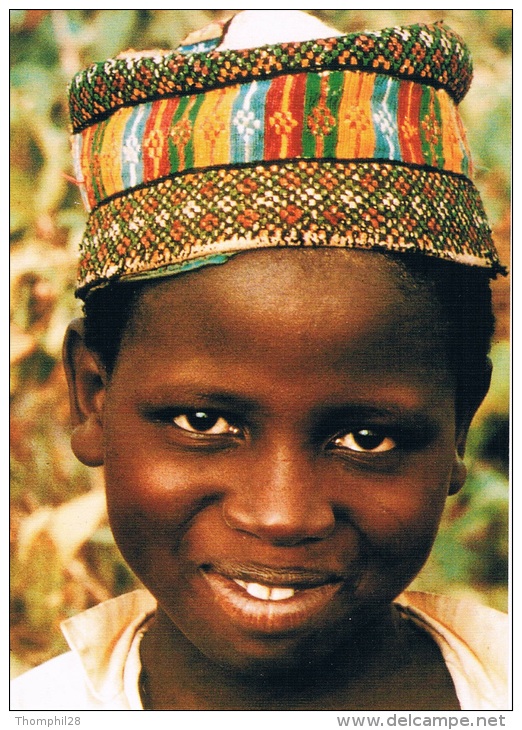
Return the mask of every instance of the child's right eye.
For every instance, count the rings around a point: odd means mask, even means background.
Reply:
[[[237,435],[241,432],[238,427],[232,424],[224,417],[218,414],[208,411],[200,410],[177,414],[172,417],[172,421],[174,425],[184,431],[196,434],[207,435]]]

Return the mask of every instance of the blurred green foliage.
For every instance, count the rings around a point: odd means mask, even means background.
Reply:
[[[80,312],[74,294],[76,252],[85,219],[78,192],[71,182],[66,85],[77,70],[129,48],[174,47],[190,32],[217,18],[230,17],[231,10],[10,10],[11,85],[10,168],[11,221],[11,545],[11,615],[14,673],[39,662],[65,649],[59,629],[61,619],[136,585],[112,541],[105,517],[102,478],[98,470],[87,470],[74,459],[69,447],[70,431],[66,385],[60,361],[61,344],[67,323]],[[429,563],[414,584],[422,589],[477,593],[482,600],[504,609],[507,601],[508,525],[509,287],[505,279],[493,283],[499,331],[492,356],[496,367],[492,390],[470,435],[468,458],[471,474],[465,489],[450,501]],[[475,61],[474,86],[461,106],[475,159],[477,184],[483,194],[503,261],[509,263],[511,99],[511,11],[507,10],[352,10],[313,10],[314,15],[346,32],[443,19],[466,39]]]

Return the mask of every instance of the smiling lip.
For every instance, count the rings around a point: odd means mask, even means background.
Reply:
[[[313,622],[317,615],[325,609],[343,585],[343,578],[339,573],[311,570],[300,568],[285,568],[251,565],[218,563],[202,568],[202,573],[212,591],[216,603],[235,623],[252,632],[263,634],[278,634],[291,632],[300,629]]]

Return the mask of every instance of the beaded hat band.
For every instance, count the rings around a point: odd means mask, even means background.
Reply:
[[[226,48],[227,34],[252,41],[252,30],[263,11],[247,11],[234,17],[221,36],[190,44],[174,51],[111,59],[75,76],[70,89],[75,170],[90,217],[82,245],[79,275],[79,296],[111,280],[166,275],[225,260],[231,255],[252,248],[276,246],[327,246],[417,252],[489,269],[494,276],[501,269],[478,192],[471,181],[471,159],[457,105],[468,90],[472,74],[469,54],[459,37],[442,25],[390,29],[378,32],[265,45],[245,49]],[[331,30],[300,12],[296,18],[324,31]]]

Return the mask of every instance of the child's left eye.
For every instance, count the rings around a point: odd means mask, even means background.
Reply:
[[[391,451],[398,447],[396,441],[384,432],[376,429],[366,428],[352,431],[337,437],[333,441],[334,446],[356,452],[363,453],[382,453]]]
[[[230,434],[235,435],[239,433],[240,429],[227,421],[224,417],[214,413],[205,411],[193,411],[179,414],[173,417],[172,421],[178,428],[191,433],[207,435],[223,435]]]

